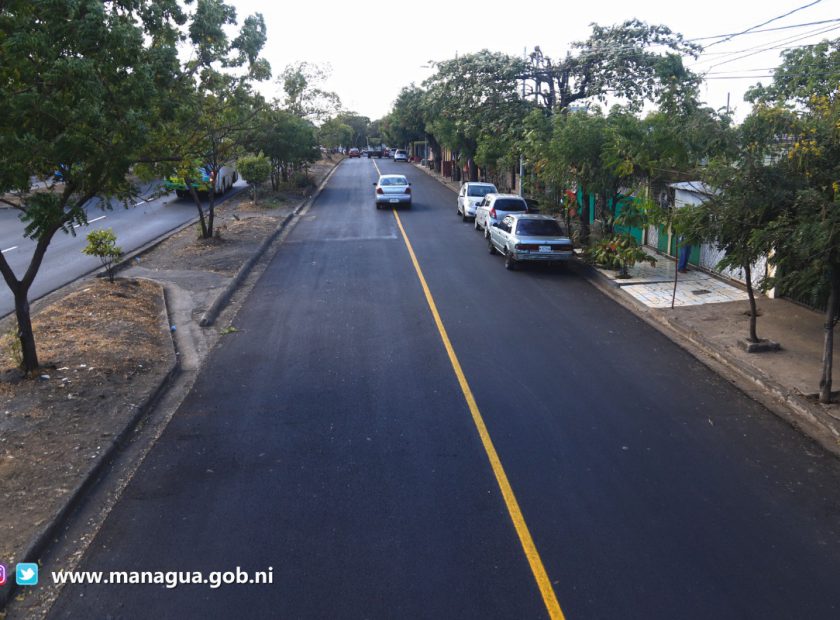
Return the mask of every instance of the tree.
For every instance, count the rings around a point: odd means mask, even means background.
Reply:
[[[840,75],[840,38],[815,45],[785,51],[781,65],[775,70],[773,84],[769,88],[758,85],[747,94],[749,99],[797,109],[799,120],[788,136],[790,142],[787,157],[799,174],[802,185],[796,193],[792,207],[777,219],[768,230],[775,248],[774,259],[778,269],[775,281],[781,290],[794,293],[810,290],[824,290],[825,305],[823,361],[820,382],[820,402],[830,403],[832,383],[833,335],[840,311],[840,183]]]
[[[812,96],[830,96],[840,83],[840,38],[829,41],[825,40],[817,44],[782,51],[782,64],[774,71],[773,82],[765,87],[760,83],[747,91],[745,99],[754,103],[759,102],[770,104],[807,106]]]
[[[257,194],[258,186],[268,180],[271,174],[271,164],[268,158],[262,154],[255,156],[247,156],[240,158],[237,162],[237,169],[242,175],[244,179],[248,181],[252,188],[252,198],[255,205],[257,202]]]
[[[800,126],[793,136],[793,143],[788,153],[789,160],[800,173],[803,186],[797,191],[792,208],[777,221],[771,232],[776,249],[775,261],[779,269],[779,275],[776,280],[782,289],[794,292],[824,287],[827,291],[824,321],[824,341],[823,364],[820,382],[820,403],[831,403],[833,346],[834,329],[840,317],[840,87],[828,96],[813,96],[800,120]]]
[[[760,342],[757,332],[757,314],[752,267],[762,256],[767,257],[773,249],[773,241],[764,231],[783,213],[792,207],[796,189],[796,174],[790,167],[788,159],[782,156],[781,138],[792,129],[793,118],[783,110],[758,106],[735,131],[737,148],[734,152],[723,154],[711,162],[705,173],[705,180],[714,190],[707,201],[695,208],[696,216],[686,224],[691,236],[699,241],[712,242],[726,254],[717,267],[743,270],[750,304],[749,342]]]
[[[687,86],[699,83],[699,79],[684,68],[681,59],[683,55],[696,57],[702,48],[662,25],[649,25],[634,18],[615,26],[606,27],[593,24],[591,36],[585,41],[573,43],[578,54],[568,53],[563,60],[552,60],[536,47],[529,57],[529,68],[521,75],[531,83],[529,95],[551,112],[559,111],[564,112],[576,101],[595,100],[604,101],[607,94],[627,101],[631,107],[638,109],[644,100],[655,100],[671,79]]]
[[[271,73],[269,64],[259,56],[266,39],[266,27],[261,13],[247,17],[233,40],[228,35],[226,29],[237,24],[236,9],[220,0],[197,0],[195,10],[190,16],[187,37],[193,53],[182,69],[182,77],[174,94],[178,101],[177,118],[158,135],[156,146],[160,153],[168,152],[173,154],[163,159],[176,161],[175,169],[190,188],[199,217],[202,238],[212,238],[214,230],[216,191],[208,191],[208,205],[205,211],[195,186],[200,168],[206,171],[211,189],[216,187],[216,179],[222,167],[233,161],[246,150],[246,143],[265,104],[262,97],[253,92],[252,82],[268,79]]]
[[[361,149],[367,145],[368,139],[373,137],[377,134],[368,133],[371,122],[369,118],[352,112],[342,112],[336,118],[337,121],[351,128],[352,134],[347,144],[349,146],[354,146]]]
[[[281,181],[285,182],[289,180],[291,172],[317,160],[320,156],[317,138],[317,131],[312,123],[278,107],[274,107],[263,112],[256,129],[248,142],[255,150],[263,153],[269,158],[271,169],[270,176],[273,190],[277,190]]]
[[[113,269],[115,262],[119,259],[122,254],[122,249],[116,245],[116,236],[112,229],[109,228],[90,232],[87,236],[88,245],[82,251],[84,254],[97,257],[105,268],[110,282],[114,283],[114,274]]]
[[[353,136],[353,128],[336,118],[332,118],[323,123],[319,129],[319,135],[321,143],[328,148],[336,148],[342,146],[346,146],[350,144]]]
[[[427,131],[435,136],[438,142],[460,154],[460,160],[468,166],[470,180],[477,180],[477,171],[474,158],[482,141],[506,135],[511,142],[521,135],[523,121],[530,109],[517,93],[517,78],[524,72],[524,63],[521,59],[500,53],[483,50],[477,53],[462,56],[435,64],[436,73],[423,83],[427,89],[424,104]]]
[[[318,122],[334,116],[340,112],[342,106],[339,96],[334,92],[325,90],[319,86],[328,79],[330,73],[328,68],[324,69],[315,64],[307,62],[300,62],[294,65],[288,65],[279,77],[278,82],[286,93],[285,108],[290,112],[298,117]]]
[[[389,144],[400,145],[406,145],[414,141],[424,140],[426,136],[426,120],[424,114],[424,90],[412,84],[403,88],[394,103],[392,110],[382,121],[382,134]]]
[[[173,108],[169,97],[178,77],[177,49],[178,27],[185,20],[176,1],[124,0],[120,1],[82,0],[46,3],[12,0],[5,2],[0,13],[0,146],[4,161],[0,169],[0,196],[14,194],[1,199],[20,211],[26,236],[36,243],[26,272],[19,278],[0,253],[0,272],[13,294],[24,370],[30,374],[39,367],[35,337],[32,330],[28,293],[55,233],[75,234],[74,226],[87,224],[86,207],[95,196],[102,196],[101,207],[112,208],[112,200],[129,204],[137,192],[126,177],[131,165],[139,159],[150,138],[150,133],[168,118]],[[46,184],[46,189],[32,189],[33,178]],[[53,172],[61,171],[61,184],[54,181]]]

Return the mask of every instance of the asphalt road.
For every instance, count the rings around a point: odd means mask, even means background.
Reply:
[[[499,256],[488,256],[484,239],[455,215],[455,195],[410,165],[376,161],[384,172],[406,171],[413,183],[414,206],[398,213],[464,376],[460,384],[393,212],[375,210],[371,193],[376,173],[370,160],[347,160],[277,254],[234,320],[238,330],[215,348],[195,386],[90,546],[80,569],[92,571],[268,571],[272,584],[152,586],[67,586],[50,617],[449,618],[546,618],[553,595],[568,618],[840,618],[840,468],[839,463],[569,270],[533,269],[507,273]],[[485,425],[499,462],[493,467],[475,422]],[[546,571],[549,596],[535,578],[535,563]],[[527,558],[520,526],[525,525],[535,548]],[[500,492],[500,469],[519,503]],[[476,408],[471,412],[464,390],[474,395]]]
[[[126,209],[121,203],[113,205],[111,209],[102,209],[98,198],[91,201],[87,209],[89,224],[83,227],[75,227],[75,235],[59,232],[54,236],[30,291],[29,300],[33,301],[101,267],[99,259],[82,254],[82,250],[87,244],[86,235],[93,230],[111,228],[117,236],[117,245],[128,253],[195,218],[198,212],[192,200],[175,198],[175,193],[157,197],[154,185],[146,185],[133,207]],[[29,265],[35,248],[35,242],[24,237],[25,224],[19,220],[20,212],[11,208],[0,208],[0,250],[18,277],[22,277]],[[10,290],[0,278],[0,318],[14,311],[14,300]],[[217,203],[234,195],[235,191],[217,199]],[[247,186],[241,180],[236,186],[240,191]]]

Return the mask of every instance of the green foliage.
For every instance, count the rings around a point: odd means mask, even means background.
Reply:
[[[789,49],[782,52],[782,63],[774,72],[772,84],[765,86],[759,83],[746,92],[745,99],[749,101],[783,105],[807,105],[813,96],[828,97],[835,91],[840,83],[840,38],[832,40],[825,40],[817,44]]]
[[[682,66],[681,56],[697,57],[701,49],[698,45],[688,42],[679,34],[662,25],[649,25],[634,18],[617,25],[604,27],[593,23],[590,38],[572,45],[578,52],[555,61],[543,54],[538,46],[529,56],[528,75],[532,83],[531,91],[544,107],[551,111],[565,111],[575,101],[596,99],[604,102],[607,96],[623,99],[637,111],[645,100],[656,100],[669,89],[673,94],[676,89],[691,90],[700,79]]]
[[[504,54],[483,50],[435,64],[437,72],[423,83],[427,90],[423,105],[426,130],[433,134],[438,142],[460,154],[462,161],[469,163],[478,153],[480,144],[485,143],[481,156],[487,165],[501,158],[497,155],[489,155],[509,148],[522,137],[524,119],[532,106],[518,96],[517,81],[524,71],[524,64],[521,59]]]
[[[317,137],[317,130],[311,122],[297,116],[288,111],[274,107],[263,111],[260,117],[258,126],[249,140],[249,144],[257,151],[265,154],[270,159],[272,189],[277,190],[281,181],[287,181],[293,171],[320,158]]]
[[[426,125],[426,113],[424,105],[424,90],[412,84],[402,89],[399,94],[390,113],[382,122],[383,134],[389,144],[404,145],[414,141],[419,141],[425,139]]]
[[[336,115],[342,108],[339,96],[334,92],[325,90],[319,86],[328,79],[330,73],[328,68],[322,68],[315,64],[307,62],[300,62],[294,65],[288,65],[281,74],[277,81],[282,87],[286,94],[285,103],[285,109],[297,117],[317,122]]]
[[[328,148],[333,148],[350,145],[353,135],[353,128],[342,122],[337,118],[333,118],[324,122],[319,129],[319,137],[321,144]]]
[[[620,270],[622,277],[629,277],[628,270],[638,263],[645,262],[655,266],[656,260],[643,249],[632,235],[625,233],[617,233],[608,238],[598,241],[586,250],[587,256],[598,265],[609,269]]]
[[[122,254],[122,249],[116,245],[116,236],[112,229],[102,229],[89,232],[86,238],[89,244],[81,251],[86,255],[98,257],[106,269],[110,282],[114,281],[113,267]]]
[[[261,155],[241,157],[237,162],[237,169],[244,179],[248,181],[252,188],[253,201],[256,205],[258,186],[267,181],[270,177],[272,169],[270,160],[261,153]]]
[[[178,51],[179,29],[186,19],[178,2],[171,0],[104,3],[98,0],[76,0],[72,2],[37,2],[10,0],[0,8],[0,151],[4,154],[0,171],[0,196],[11,192],[19,196],[11,205],[19,209],[26,224],[25,234],[36,243],[31,260],[20,279],[0,254],[0,271],[13,294],[26,297],[49,245],[57,231],[73,234],[73,225],[86,222],[85,204],[98,194],[102,208],[111,208],[112,198],[130,205],[135,189],[126,177],[133,163],[141,159],[157,129],[174,116],[173,91],[179,79]],[[32,371],[38,367],[37,354],[28,308],[17,315],[25,370]],[[47,184],[47,191],[31,191],[32,177]],[[53,172],[61,171],[62,184],[56,184]]]

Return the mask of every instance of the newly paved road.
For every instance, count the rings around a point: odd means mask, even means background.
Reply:
[[[191,200],[177,199],[174,194],[158,195],[159,184],[145,184],[135,205],[127,209],[120,203],[114,203],[112,209],[102,209],[98,198],[91,201],[87,209],[89,225],[75,228],[75,236],[59,232],[53,238],[29,294],[30,302],[49,293],[84,275],[101,268],[100,259],[82,254],[82,250],[87,244],[86,236],[90,231],[111,228],[117,236],[117,244],[127,254],[196,217],[198,211]],[[20,221],[20,212],[11,208],[0,208],[0,250],[18,277],[22,277],[29,265],[35,248],[35,242],[24,237],[25,224]],[[14,311],[14,299],[10,291],[0,277],[0,317]],[[217,203],[236,194],[235,191],[217,199]],[[236,185],[239,192],[247,186],[243,180]]]
[[[410,165],[377,161],[384,172],[406,170],[414,184],[414,207],[398,212],[464,376],[460,384],[393,212],[375,210],[371,194],[376,173],[370,160],[347,160],[275,257],[234,321],[240,332],[226,337],[213,353],[194,388],[89,548],[81,569],[95,571],[270,571],[271,585],[67,586],[51,617],[445,618],[545,618],[554,595],[567,618],[840,618],[840,467],[836,461],[568,270],[505,271],[500,256],[488,256],[483,239],[455,216],[455,195]],[[493,468],[475,423],[484,424],[499,460]],[[500,492],[499,477],[506,476],[518,505]],[[529,558],[523,550],[523,524],[535,546]],[[541,565],[550,591],[534,577]],[[475,396],[472,413],[464,390]]]

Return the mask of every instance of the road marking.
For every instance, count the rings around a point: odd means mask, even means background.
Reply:
[[[7,249],[0,251],[0,253],[4,253],[3,254],[14,250],[18,248],[18,246],[14,246]]]
[[[105,219],[107,216],[103,215],[103,216],[98,217],[88,221],[86,225],[89,225],[95,222]],[[74,228],[78,228],[82,226],[83,225],[76,224],[78,225],[74,225]]]
[[[412,246],[396,209],[391,209],[401,233],[441,338],[459,383],[499,487],[501,491],[510,516],[550,617],[555,620],[561,620],[565,618],[539,554],[528,528],[519,505],[488,431],[456,354],[447,333]]]

